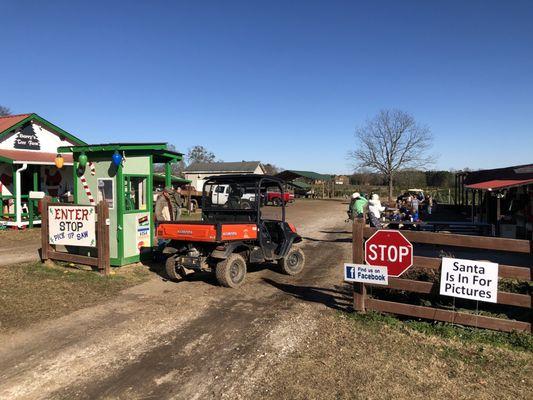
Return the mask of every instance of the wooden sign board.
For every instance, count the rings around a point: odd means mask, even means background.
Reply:
[[[96,206],[81,206],[77,205],[67,206],[56,206],[50,205],[48,209],[48,239],[50,244],[57,245],[92,247],[96,247]]]

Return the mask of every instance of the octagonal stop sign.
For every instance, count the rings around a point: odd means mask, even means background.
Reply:
[[[365,260],[367,264],[374,266],[387,266],[389,277],[398,277],[413,265],[413,246],[399,231],[393,230],[378,230],[365,242]]]

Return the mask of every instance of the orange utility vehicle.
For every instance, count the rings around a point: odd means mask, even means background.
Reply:
[[[208,178],[204,185],[202,199],[202,221],[190,221],[164,222],[158,225],[157,234],[159,239],[170,240],[163,251],[166,262],[166,270],[169,277],[176,280],[183,277],[191,270],[196,271],[208,270],[216,273],[216,278],[221,285],[228,287],[238,287],[244,282],[248,263],[266,263],[276,261],[285,274],[295,275],[301,272],[305,263],[304,253],[296,244],[302,241],[294,226],[285,221],[285,204],[281,209],[281,219],[263,218],[262,213],[270,208],[280,210],[273,207],[262,207],[264,195],[269,188],[275,187],[284,193],[284,182],[272,176],[253,175],[236,175],[216,176]]]

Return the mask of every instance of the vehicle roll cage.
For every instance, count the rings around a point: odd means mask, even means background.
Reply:
[[[204,183],[202,193],[202,213],[206,212],[225,213],[256,214],[256,222],[259,224],[261,220],[260,203],[261,205],[261,188],[267,189],[269,187],[279,187],[283,199],[284,197],[284,181],[273,176],[267,175],[249,174],[247,175],[230,175],[212,176],[208,177]],[[244,187],[254,187],[255,201],[250,203],[251,209],[231,208],[217,207],[209,206],[207,201],[209,196],[205,189],[209,186],[224,185],[233,185]],[[285,222],[285,202],[282,202],[282,221]]]

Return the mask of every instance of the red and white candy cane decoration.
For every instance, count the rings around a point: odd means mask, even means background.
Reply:
[[[95,166],[93,162],[89,162],[89,166],[91,175],[94,176],[96,174],[95,167]]]
[[[95,204],[95,201],[89,188],[89,186],[86,179],[84,175],[83,174],[80,178],[82,184],[90,203],[93,205]]]

